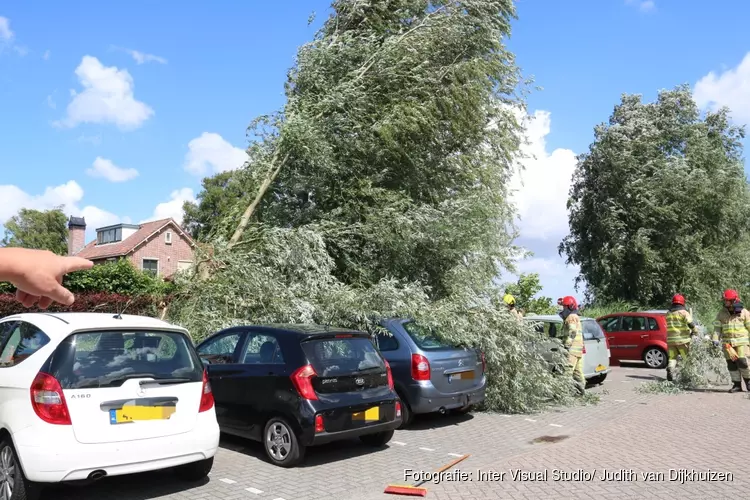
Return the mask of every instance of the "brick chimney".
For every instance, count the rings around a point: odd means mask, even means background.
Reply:
[[[68,255],[74,255],[84,248],[85,244],[85,235],[86,225],[84,217],[76,217],[70,216],[68,224],[69,233],[68,238]]]

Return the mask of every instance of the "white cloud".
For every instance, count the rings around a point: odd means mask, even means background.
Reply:
[[[183,207],[184,202],[189,201],[196,202],[194,191],[190,188],[182,188],[171,193],[169,201],[158,204],[155,208],[152,217],[141,221],[141,223],[168,218],[173,218],[179,224],[181,224],[184,216]]]
[[[112,182],[123,182],[131,180],[138,176],[139,172],[133,168],[121,168],[114,164],[111,160],[100,157],[97,157],[94,161],[92,167],[86,171],[87,174],[93,177],[103,178]]]
[[[82,216],[86,219],[87,227],[87,241],[93,238],[96,228],[118,223],[123,219],[116,215],[94,206],[88,205],[81,208],[79,205],[85,193],[79,184],[72,180],[64,184],[52,187],[47,187],[43,193],[38,195],[32,195],[13,185],[0,185],[0,211],[0,225],[16,214],[22,208],[41,210],[47,210],[62,206],[66,215]]]
[[[127,51],[139,65],[144,64],[150,62],[156,62],[160,64],[167,64],[168,61],[164,58],[159,56],[144,53],[134,50],[127,50]]]
[[[67,117],[56,124],[65,127],[74,127],[82,123],[114,124],[122,130],[131,130],[139,127],[154,114],[154,110],[144,103],[135,99],[133,78],[127,70],[104,66],[97,58],[86,55],[82,60],[75,72],[84,90],[79,93],[71,89],[72,102],[67,106]]]
[[[533,257],[517,262],[517,268],[518,274],[528,274],[535,273],[539,275],[540,283],[544,288],[537,295],[550,297],[554,300],[561,296],[572,295],[582,302],[584,290],[576,291],[574,287],[575,279],[579,272],[579,266],[566,266],[564,258],[556,256],[547,258]],[[503,281],[517,281],[518,275],[509,275]]]
[[[46,50],[42,56],[44,60],[49,60],[50,56],[51,58],[51,54],[50,50]]]
[[[712,71],[703,77],[695,84],[694,97],[699,107],[716,110],[724,106],[730,107],[734,120],[743,123],[750,123],[750,52],[748,52],[740,63],[734,68],[729,69],[718,75]]]
[[[48,106],[52,109],[56,109],[56,104],[54,100],[53,99],[52,95],[48,95],[46,101]]]
[[[655,2],[652,0],[625,0],[625,3],[629,5],[633,5],[637,6],[640,11],[645,12],[649,12],[655,10],[656,6]]]
[[[11,41],[14,37],[14,33],[10,27],[10,19],[0,16],[0,41]]]
[[[236,169],[242,167],[248,158],[246,151],[233,146],[218,134],[206,132],[188,143],[188,153],[186,154],[184,166],[185,170],[195,175],[207,175]]]
[[[523,238],[548,241],[555,246],[569,232],[567,208],[566,206],[573,173],[576,165],[575,153],[568,149],[557,149],[550,153],[546,149],[546,136],[550,133],[550,112],[538,110],[531,116],[522,118],[525,127],[528,143],[521,149],[529,157],[520,162],[524,169],[515,173],[509,186],[513,191],[512,199],[518,209],[520,221],[520,231]]]

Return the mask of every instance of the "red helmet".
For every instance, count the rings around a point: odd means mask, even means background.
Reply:
[[[723,296],[723,300],[728,301],[732,301],[734,302],[739,300],[739,296],[736,290],[728,289],[724,291]]]
[[[672,304],[677,305],[685,305],[685,299],[683,295],[679,294],[675,294],[672,299]]]
[[[567,296],[563,298],[562,299],[562,306],[565,307],[572,309],[576,309],[577,308],[577,304],[575,298],[571,296]]]

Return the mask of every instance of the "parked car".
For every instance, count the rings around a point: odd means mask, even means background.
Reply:
[[[610,371],[610,346],[602,329],[594,318],[581,317],[582,322],[584,342],[583,366],[584,376],[589,384],[602,384]],[[562,340],[561,336],[563,321],[559,315],[531,315],[524,317],[524,321],[537,324],[537,331],[543,335],[548,341],[542,342],[540,346],[542,356],[549,362],[553,362],[554,354],[562,349]]]
[[[607,336],[610,346],[613,359],[628,361],[643,361],[651,368],[661,369],[666,368],[668,361],[667,353],[666,310],[648,310],[650,311],[613,313],[597,318],[597,322],[601,325]],[[698,333],[702,336],[706,334],[706,328],[696,321]]]
[[[174,467],[178,474],[188,480],[200,480],[210,473],[220,437],[211,389],[202,364],[185,329],[152,318],[98,313],[32,313],[9,316],[0,321],[0,491],[10,500],[35,498],[45,483],[87,480]]]
[[[282,467],[291,467],[303,461],[306,447],[356,437],[368,445],[379,447],[389,442],[401,421],[401,405],[395,392],[391,369],[367,333],[318,326],[288,325],[238,326],[217,332],[198,345],[197,350],[206,363],[216,402],[217,416],[222,432],[261,441],[271,462]]]
[[[465,413],[484,401],[486,384],[484,354],[477,349],[457,347],[438,340],[428,329],[411,320],[399,319],[391,319],[382,323],[391,335],[381,332],[377,336],[379,350],[388,361],[393,371],[395,388],[402,402],[402,427],[407,426],[412,420],[414,415],[435,412],[445,413],[450,410],[461,413]]]

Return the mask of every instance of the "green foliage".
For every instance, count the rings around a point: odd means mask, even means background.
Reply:
[[[517,92],[521,77],[504,45],[515,13],[512,0],[425,1],[421,0],[336,0],[331,15],[313,41],[303,46],[289,75],[284,112],[258,118],[251,125],[252,142],[242,184],[224,200],[218,187],[201,199],[206,216],[195,216],[213,249],[203,272],[179,278],[183,287],[170,308],[171,319],[187,327],[198,340],[220,328],[241,323],[317,323],[374,330],[382,317],[411,317],[432,328],[447,341],[483,348],[489,365],[488,408],[506,411],[532,411],[548,404],[571,401],[571,379],[553,375],[532,347],[539,338],[530,328],[511,319],[492,283],[501,266],[510,266],[516,250],[511,243],[515,235],[506,185],[519,152],[520,130],[512,108],[524,106]],[[225,240],[238,226],[238,217],[269,182],[270,187],[235,246]],[[205,185],[221,185],[225,181],[216,178]],[[230,201],[245,192],[242,204]]]
[[[750,206],[742,159],[743,128],[731,126],[727,109],[701,115],[688,86],[680,86],[673,90],[660,92],[655,103],[643,103],[639,95],[624,95],[607,123],[595,127],[595,140],[588,152],[579,156],[568,205],[571,233],[560,245],[560,252],[567,254],[568,263],[581,265],[580,281],[585,281],[591,293],[600,301],[621,300],[664,307],[673,293],[680,292],[696,303],[715,300],[722,289],[731,286],[746,286],[750,279]]]
[[[183,227],[195,239],[199,241],[205,241],[209,236],[211,232],[217,229],[216,222],[231,216],[238,207],[238,203],[245,199],[247,192],[252,190],[253,186],[245,169],[231,171],[224,172],[203,179],[202,184],[203,190],[198,193],[196,202],[186,201],[183,207],[184,211]],[[229,233],[222,236],[229,237]]]
[[[64,279],[64,285],[74,293],[82,293],[105,292],[129,296],[148,295],[160,295],[167,294],[173,291],[174,285],[166,282],[159,277],[155,277],[136,268],[127,259],[120,259],[116,261],[97,265],[88,270],[79,271],[66,275]]]
[[[538,273],[520,274],[518,281],[506,285],[505,292],[513,295],[516,301],[516,308],[524,312],[524,314],[534,314],[541,315],[552,314],[556,312],[557,308],[552,299],[546,296],[538,297],[534,297],[543,289]]]
[[[5,235],[1,242],[2,246],[47,250],[59,255],[67,254],[67,241],[68,235],[67,218],[60,208],[41,211],[32,209],[22,208],[17,214],[4,223]]]
[[[694,339],[688,354],[682,361],[676,373],[674,382],[662,381],[656,381],[643,384],[636,389],[640,392],[649,393],[669,393],[674,394],[690,390],[728,384],[730,380],[721,348],[714,347],[712,343],[702,339]]]
[[[469,289],[462,290],[461,295],[437,301],[430,300],[424,288],[401,280],[387,279],[368,287],[355,287],[341,282],[332,275],[334,264],[319,233],[308,229],[252,228],[245,243],[246,251],[228,250],[223,242],[215,242],[215,271],[210,278],[197,284],[189,275],[178,276],[180,291],[169,308],[169,319],[188,328],[196,342],[221,329],[241,324],[294,323],[330,325],[375,332],[381,319],[393,317],[411,318],[432,329],[443,339],[454,344],[479,347],[486,353],[488,375],[487,408],[508,412],[526,412],[538,410],[550,404],[565,404],[571,402],[571,378],[552,375],[545,361],[533,349],[540,338],[527,327],[512,319],[505,308],[492,305],[500,302],[500,296],[479,295]]]

